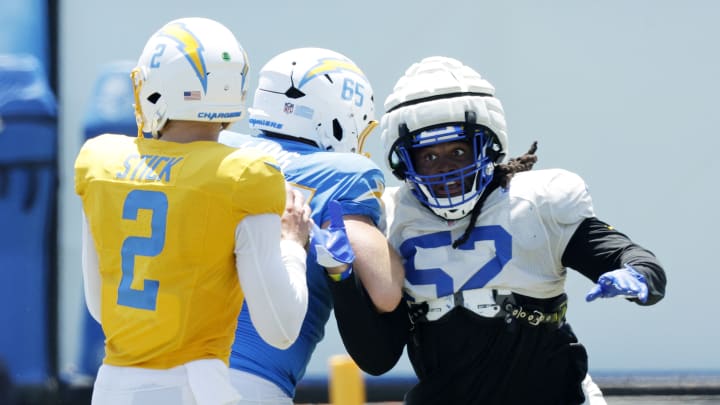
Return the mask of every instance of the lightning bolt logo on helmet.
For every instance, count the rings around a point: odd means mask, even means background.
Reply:
[[[146,43],[137,65],[131,74],[134,86],[136,115],[138,122],[138,131],[158,137],[168,120],[217,121],[226,126],[241,119],[244,114],[245,83],[248,63],[243,48],[229,29],[216,21],[199,17],[173,20],[157,31]]]
[[[192,67],[196,74],[198,79],[202,85],[203,93],[207,94],[207,70],[204,56],[203,55],[204,47],[193,33],[188,30],[184,23],[178,22],[165,26],[159,34],[165,36],[177,42],[179,50],[185,57]]]
[[[302,89],[303,85],[310,81],[314,78],[327,73],[334,72],[353,72],[359,75],[366,81],[367,80],[364,74],[353,62],[346,60],[335,58],[323,58],[318,61],[319,62],[305,73],[297,86],[298,89]]]

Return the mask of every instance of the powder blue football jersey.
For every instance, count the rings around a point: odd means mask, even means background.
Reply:
[[[312,219],[320,226],[329,219],[326,209],[329,200],[338,200],[341,204],[345,215],[367,215],[377,226],[384,227],[381,204],[381,198],[384,188],[384,174],[369,158],[353,153],[325,152],[312,145],[285,139],[267,137],[263,135],[254,136],[225,131],[221,134],[220,142],[239,148],[255,148],[276,158],[288,183],[304,194],[312,210]],[[240,315],[230,359],[230,367],[252,373],[273,382],[292,398],[294,394],[296,383],[303,377],[306,367],[317,344],[323,338],[325,325],[329,318],[332,307],[332,298],[325,279],[325,270],[317,264],[314,254],[310,252],[307,259],[307,280],[309,292],[309,305],[299,337],[291,347],[285,350],[279,350],[264,342],[253,327],[249,314],[245,305]]]

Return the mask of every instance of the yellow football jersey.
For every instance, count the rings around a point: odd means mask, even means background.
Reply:
[[[106,338],[104,363],[117,366],[129,366],[165,369],[198,359],[217,358],[227,362],[243,297],[235,266],[234,249],[236,225],[247,215],[270,213],[281,215],[284,209],[286,196],[283,176],[274,158],[252,149],[236,149],[214,142],[202,141],[185,144],[119,135],[103,135],[86,141],[75,162],[75,188],[82,201],[98,255],[102,283],[101,322]]]

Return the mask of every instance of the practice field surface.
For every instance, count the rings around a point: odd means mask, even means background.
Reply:
[[[716,405],[720,404],[720,395],[702,396],[692,396],[688,395],[678,396],[659,396],[651,395],[649,396],[606,396],[606,401],[608,405],[628,405],[645,404],[676,405],[694,404],[702,405]],[[401,405],[401,402],[376,402],[368,404],[377,405]],[[320,404],[297,404],[300,405],[322,405]]]
[[[646,404],[677,405],[692,404],[712,405],[720,404],[720,395],[700,396],[695,396],[690,395],[686,396],[609,396],[605,398],[608,405],[623,405]]]

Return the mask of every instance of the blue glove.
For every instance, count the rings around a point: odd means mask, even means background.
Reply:
[[[618,296],[636,297],[640,302],[645,303],[648,297],[648,287],[645,277],[634,269],[627,263],[624,268],[604,273],[600,277],[596,285],[590,290],[586,296],[586,301],[590,302],[599,297],[608,298]]]
[[[330,226],[326,229],[322,229],[313,223],[310,242],[311,248],[315,249],[318,264],[326,268],[337,267],[345,264],[350,265],[355,259],[354,251],[350,245],[343,220],[343,212],[341,204],[337,200],[333,200],[328,203],[328,211],[330,219]]]

